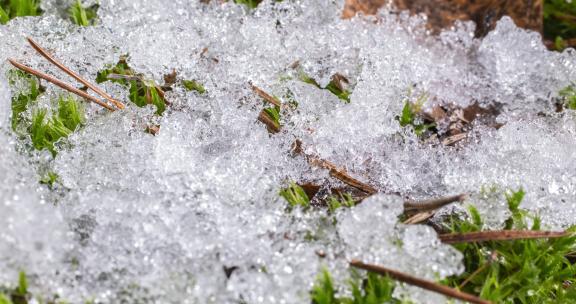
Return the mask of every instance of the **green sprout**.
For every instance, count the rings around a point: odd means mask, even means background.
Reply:
[[[337,303],[335,296],[336,292],[333,281],[331,275],[325,267],[318,276],[316,282],[313,287],[311,291],[311,298],[313,304],[328,304]]]
[[[84,110],[81,103],[70,97],[66,99],[60,97],[58,104],[58,110],[52,113],[51,117],[47,117],[48,111],[45,109],[35,109],[32,114],[32,120],[29,129],[30,138],[35,149],[40,150],[46,149],[51,152],[54,157],[57,153],[54,146],[61,138],[65,138],[75,131],[77,127],[84,123]]]
[[[314,285],[310,293],[313,304],[379,304],[386,303],[395,304],[403,302],[393,297],[393,292],[396,284],[388,277],[379,275],[374,273],[369,273],[363,277],[357,271],[352,271],[349,283],[350,293],[353,297],[338,297],[336,293],[336,289],[331,275],[327,269],[323,269],[318,276]]]
[[[400,116],[396,117],[401,127],[411,126],[417,136],[421,136],[427,131],[435,126],[434,124],[427,124],[420,121],[417,116],[421,111],[422,107],[424,103],[428,98],[427,94],[422,94],[414,104],[406,100]]]
[[[289,203],[290,208],[293,208],[299,206],[305,209],[310,206],[310,200],[305,192],[302,187],[293,182],[286,188],[281,190],[279,194]]]
[[[576,88],[572,85],[566,87],[559,92],[559,95],[563,98],[563,102],[566,108],[570,109],[571,110],[576,110]]]
[[[151,80],[146,80],[143,75],[134,71],[128,64],[128,55],[122,56],[115,66],[111,66],[98,72],[96,80],[97,83],[108,81],[114,82],[129,87],[129,98],[133,103],[139,107],[143,107],[149,104],[155,105],[157,110],[156,114],[161,116],[166,109],[166,101],[160,91],[160,88]]]
[[[28,16],[38,16],[43,12],[40,8],[40,0],[0,0],[0,24],[6,24],[8,21],[17,17]]]
[[[498,303],[571,303],[576,297],[576,289],[572,286],[566,286],[566,282],[572,282],[576,276],[576,267],[566,257],[576,249],[576,228],[572,227],[568,231],[572,233],[564,237],[548,239],[536,239],[505,241],[491,241],[480,243],[461,243],[453,246],[463,253],[464,258],[465,272],[461,275],[446,279],[446,283],[469,293],[477,294],[482,298]],[[507,198],[509,210],[511,214],[506,223],[506,229],[526,230],[524,229],[539,230],[541,225],[540,218],[518,208],[524,196],[524,191],[520,189],[516,191],[508,191]],[[454,220],[451,225],[451,231],[460,233],[478,231],[482,229],[482,219],[475,208],[471,208],[471,220]]]
[[[200,83],[198,81],[192,80],[183,80],[182,83],[185,89],[189,91],[196,91],[200,94],[204,94],[206,91],[205,87]]]
[[[48,186],[49,189],[53,189],[57,182],[58,182],[59,178],[58,174],[54,172],[50,171],[40,179],[40,183]]]
[[[24,296],[28,293],[28,285],[26,276],[25,272],[21,271],[20,270],[19,275],[18,286],[16,290],[17,294]]]
[[[301,69],[298,73],[299,80],[305,83],[310,84],[320,89],[324,89],[329,91],[341,100],[346,103],[350,103],[350,98],[351,92],[343,88],[338,82],[338,77],[332,77],[331,81],[327,86],[323,87],[313,78],[308,75]]]
[[[80,26],[89,26],[95,24],[97,16],[97,11],[100,5],[96,4],[89,7],[83,7],[80,0],[76,0],[71,6],[68,11],[71,21],[76,24]]]
[[[341,194],[337,197],[338,196],[331,196],[329,197],[327,202],[328,206],[330,212],[333,213],[338,209],[342,207],[350,208],[356,205],[356,203],[351,194],[347,193],[343,193],[345,194]]]
[[[269,117],[274,124],[274,126],[278,129],[280,129],[281,125],[280,124],[280,107],[276,106],[272,106],[274,107],[266,108],[264,109],[264,113]]]

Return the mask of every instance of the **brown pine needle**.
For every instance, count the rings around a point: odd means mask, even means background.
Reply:
[[[528,239],[551,238],[558,238],[568,236],[569,233],[562,231],[543,231],[521,230],[496,230],[494,231],[485,231],[465,233],[457,233],[443,234],[439,235],[439,239],[445,244],[464,243],[475,242],[498,241]]]
[[[328,161],[312,156],[307,157],[309,164],[317,166],[329,170],[330,175],[348,185],[370,194],[373,194],[379,191],[373,187],[350,176],[344,169],[340,169],[335,165]]]
[[[15,60],[9,58],[8,61],[15,67],[23,71],[36,76],[54,84],[65,90],[66,90],[79,96],[95,103],[111,111],[115,111],[115,109],[106,103],[94,97],[83,91],[76,88],[53,77],[33,69],[20,63]]]
[[[250,85],[252,89],[255,93],[266,101],[274,105],[279,107],[281,106],[281,102],[276,98],[270,95],[261,89],[251,84]]]
[[[459,195],[444,197],[440,198],[421,201],[408,201],[404,202],[404,211],[427,211],[437,209],[451,203],[458,202],[462,202],[468,196],[465,194],[461,194]]]
[[[370,264],[366,264],[361,261],[353,260],[349,264],[354,267],[383,275],[386,275],[393,279],[431,291],[453,298],[475,304],[491,304],[491,302],[470,294],[459,291],[453,288],[430,281],[418,278],[411,275],[377,265]]]
[[[119,101],[118,101],[96,86],[92,84],[73,71],[68,68],[61,63],[52,56],[45,50],[36,43],[35,41],[28,37],[27,39],[30,44],[33,48],[50,62],[55,65],[67,74],[75,79],[112,103],[120,109],[124,109],[125,105]]]

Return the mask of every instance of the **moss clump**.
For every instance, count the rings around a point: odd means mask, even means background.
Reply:
[[[184,80],[183,79],[182,84],[186,90],[191,91],[195,91],[199,93],[200,94],[204,94],[206,91],[205,87],[200,83],[198,81],[192,80]]]
[[[56,153],[54,144],[63,138],[67,137],[76,130],[77,127],[85,122],[83,106],[77,101],[70,97],[65,99],[61,97],[58,101],[58,109],[51,114],[51,117],[47,117],[48,110],[44,109],[37,109],[33,111],[31,124],[29,128],[29,132],[34,148],[38,150],[48,149],[55,157]]]
[[[38,16],[42,14],[42,10],[40,8],[40,0],[0,0],[0,24],[6,24],[10,20],[17,17],[28,16]]]
[[[375,304],[388,303],[390,304],[407,303],[393,297],[393,293],[396,283],[386,276],[382,276],[373,273],[369,273],[364,277],[354,271],[349,282],[349,286],[352,297],[346,296],[339,296],[334,285],[331,275],[327,269],[323,269],[319,275],[310,293],[313,304]]]
[[[576,237],[574,233],[565,237],[550,239],[537,239],[506,241],[491,241],[480,243],[463,243],[454,245],[464,256],[464,263],[466,271],[461,275],[447,279],[445,283],[468,293],[477,294],[482,298],[497,303],[572,303],[576,296],[576,288],[571,284],[576,277],[576,268],[566,257],[576,249]],[[507,194],[508,207],[511,215],[505,223],[505,229],[526,230],[540,230],[540,218],[518,208],[524,196],[522,189]],[[471,220],[452,220],[450,227],[450,231],[460,233],[480,231],[483,225],[483,221],[477,209],[470,208]],[[574,232],[576,229],[570,228],[569,232]]]
[[[292,181],[287,188],[281,190],[279,194],[289,203],[289,207],[292,208],[300,206],[305,209],[310,207],[310,201],[304,189]]]
[[[113,66],[109,66],[97,73],[96,83],[100,83],[110,81],[129,87],[129,98],[133,103],[139,107],[143,107],[150,104],[156,105],[156,114],[161,116],[166,109],[166,101],[160,88],[151,80],[146,80],[142,73],[136,73],[128,64],[128,56],[121,56],[121,57],[117,64]]]

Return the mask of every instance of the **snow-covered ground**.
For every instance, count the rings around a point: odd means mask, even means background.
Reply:
[[[435,37],[426,33],[424,17],[381,11],[378,16],[341,20],[342,1],[266,1],[252,12],[234,3],[150,0],[101,0],[98,26],[81,28],[60,17],[67,1],[44,1],[44,16],[19,18],[0,28],[0,269],[0,285],[14,282],[22,269],[31,277],[32,290],[47,295],[56,293],[75,304],[90,299],[108,303],[232,303],[308,303],[308,293],[318,273],[326,265],[339,281],[348,279],[348,261],[355,257],[433,280],[462,272],[461,253],[439,242],[433,229],[427,226],[409,226],[398,223],[404,197],[419,199],[470,192],[467,204],[474,204],[493,227],[499,227],[506,215],[505,199],[480,194],[482,187],[523,188],[527,193],[522,206],[540,214],[548,228],[562,228],[576,223],[576,115],[571,111],[554,113],[556,93],[576,79],[576,52],[568,50],[562,53],[547,51],[538,34],[519,29],[506,17],[483,39],[473,39],[473,23],[461,23]],[[61,150],[54,160],[49,152],[30,152],[10,129],[11,92],[5,73],[11,67],[5,60],[13,57],[35,68],[72,81],[31,50],[24,37],[32,37],[71,68],[93,82],[98,71],[129,53],[131,67],[162,84],[162,76],[176,70],[180,78],[197,80],[206,86],[207,94],[192,93],[177,86],[166,96],[173,104],[159,120],[161,130],[155,137],[143,131],[143,123],[156,109],[136,107],[128,101],[126,88],[109,82],[101,85],[107,92],[130,105],[124,110],[111,113],[87,103],[88,124],[70,137],[72,148]],[[501,106],[498,129],[477,125],[465,141],[450,147],[426,143],[396,121],[410,88],[430,96],[424,107],[448,104],[465,107],[474,103]],[[289,152],[296,138],[304,143],[306,152],[336,164],[385,193],[370,197],[354,208],[339,210],[333,222],[324,209],[286,211],[286,203],[277,193],[291,181],[311,181],[328,187],[342,185],[325,170],[311,167],[304,158]],[[264,103],[250,88],[249,82],[279,97],[291,91],[299,107],[282,116],[282,131],[272,136],[257,119]],[[346,75],[354,87],[349,105],[328,92],[289,77],[294,62],[325,86],[335,72]],[[38,171],[47,166],[59,175],[62,184],[53,191],[38,183]],[[396,290],[422,303],[444,303],[443,298],[414,288]],[[46,104],[64,91],[50,85],[38,102]],[[234,268],[229,278],[224,270]]]

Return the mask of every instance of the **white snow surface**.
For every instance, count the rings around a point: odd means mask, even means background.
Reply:
[[[329,186],[342,185],[323,169],[311,168],[303,157],[290,154],[292,142],[301,139],[307,152],[337,164],[384,193],[398,193],[410,198],[426,198],[463,193],[472,193],[466,204],[474,204],[485,217],[489,228],[499,227],[506,217],[506,201],[480,195],[481,188],[496,185],[502,189],[524,189],[527,193],[522,206],[541,215],[546,226],[561,229],[576,223],[576,117],[573,112],[553,113],[556,93],[576,79],[576,54],[572,48],[561,53],[546,50],[538,34],[520,29],[507,16],[483,39],[473,38],[474,24],[459,23],[435,37],[426,31],[424,17],[383,10],[376,16],[341,20],[342,1],[265,1],[253,12],[233,3],[149,0],[101,0],[98,25],[81,29],[60,16],[70,1],[42,1],[46,12],[42,17],[16,18],[0,30],[0,285],[14,283],[20,270],[29,274],[33,292],[56,294],[74,304],[92,299],[99,303],[309,303],[309,291],[322,267],[327,267],[344,286],[350,258],[376,263],[428,279],[436,279],[463,272],[460,252],[440,243],[433,228],[399,224],[403,198],[392,194],[377,194],[353,208],[339,210],[334,222],[323,209],[289,211],[277,192],[291,181],[312,181]],[[28,35],[78,73],[93,81],[98,71],[129,53],[131,67],[162,84],[162,76],[176,70],[180,79],[195,79],[206,86],[206,95],[185,91],[181,86],[166,94],[172,105],[158,121],[162,128],[156,137],[144,132],[144,121],[154,113],[154,107],[138,108],[130,104],[125,88],[109,82],[100,86],[130,106],[113,114],[87,103],[87,125],[70,136],[71,148],[63,148],[53,160],[49,153],[29,150],[29,139],[20,140],[10,129],[11,93],[5,73],[11,67],[5,59],[14,57],[30,66],[73,81],[34,52],[25,39]],[[427,104],[502,105],[499,121],[505,125],[497,130],[478,126],[466,143],[455,147],[430,146],[399,126],[397,119],[409,86],[433,96]],[[257,119],[264,103],[251,91],[249,82],[280,97],[289,89],[298,103],[297,111],[282,116],[283,131],[272,136]],[[324,86],[335,72],[348,76],[354,87],[349,105],[328,92],[288,77],[291,64],[295,62]],[[396,291],[418,303],[444,303],[446,299],[416,288],[401,287]],[[38,183],[38,172],[48,167],[58,173],[62,184],[55,192]],[[46,97],[65,93],[49,84]],[[236,268],[228,279],[224,268]]]

